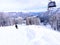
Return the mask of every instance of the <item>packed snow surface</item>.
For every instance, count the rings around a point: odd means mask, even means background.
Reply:
[[[56,31],[55,31],[48,26],[38,25],[18,25],[18,29],[15,28],[15,26],[12,26],[0,27],[0,45],[60,45],[60,32]]]

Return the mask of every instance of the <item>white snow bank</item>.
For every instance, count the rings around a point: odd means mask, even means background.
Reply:
[[[25,26],[27,25],[18,25],[18,29],[17,29],[13,26],[4,27],[0,27],[0,45],[60,45],[60,32],[57,32],[49,28],[44,26],[31,25]]]

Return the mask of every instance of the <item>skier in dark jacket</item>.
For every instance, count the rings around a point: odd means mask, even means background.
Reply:
[[[16,23],[15,26],[17,30],[18,28],[17,24]]]
[[[15,28],[18,29],[18,26],[16,21],[15,24]]]

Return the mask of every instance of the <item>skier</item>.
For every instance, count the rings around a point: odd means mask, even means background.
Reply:
[[[18,28],[17,24],[16,23],[15,26],[17,30]]]
[[[18,26],[16,22],[15,23],[15,28],[18,29]]]

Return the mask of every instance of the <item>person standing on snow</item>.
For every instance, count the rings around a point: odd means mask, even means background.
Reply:
[[[15,28],[18,29],[18,26],[16,22],[15,24]]]

